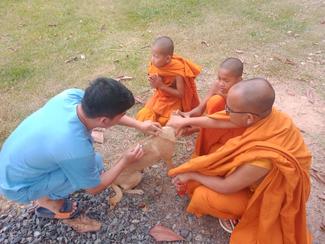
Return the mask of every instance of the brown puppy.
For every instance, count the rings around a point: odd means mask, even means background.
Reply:
[[[163,127],[161,133],[157,136],[151,136],[139,143],[143,146],[144,156],[137,162],[128,166],[115,180],[112,186],[113,189],[116,194],[115,196],[109,199],[109,201],[111,208],[114,208],[118,202],[122,199],[123,195],[123,191],[128,191],[132,192],[132,189],[138,185],[141,182],[143,175],[142,171],[146,168],[156,163],[161,160],[163,160],[167,163],[168,169],[172,169],[172,157],[174,153],[175,149],[176,139],[175,134],[175,130],[171,127]]]

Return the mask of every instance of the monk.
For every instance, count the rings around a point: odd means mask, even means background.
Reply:
[[[178,112],[178,114],[184,117],[198,117],[204,114],[209,116],[224,109],[227,95],[230,88],[237,83],[242,80],[243,68],[243,62],[237,58],[230,57],[224,60],[220,65],[217,80],[212,85],[203,101],[194,109],[188,112]],[[194,156],[198,156],[208,154],[216,149],[220,146],[220,142],[224,142],[234,136],[239,135],[242,131],[242,129],[232,130],[217,128],[205,128],[205,126],[200,128],[192,126],[185,127],[187,128],[182,129],[180,134],[184,135],[188,135],[199,130],[199,134],[196,141]]]
[[[200,124],[204,120],[216,123],[219,121],[221,126],[226,127],[226,123],[246,128],[242,134],[228,140],[216,151],[210,154],[197,157],[169,171],[169,175],[173,177],[172,181],[178,191],[186,191],[191,198],[187,211],[198,216],[209,215],[221,219],[220,223],[232,233],[230,243],[261,243],[265,244],[282,243],[311,243],[311,237],[306,224],[306,204],[310,191],[309,169],[311,164],[311,155],[304,142],[302,135],[291,119],[284,113],[279,111],[273,107],[275,96],[273,88],[267,80],[260,78],[256,78],[240,82],[232,87],[229,91],[224,111],[229,115],[229,121],[223,120],[225,112],[220,112],[220,118],[215,114],[215,120],[209,117],[201,118],[196,123]],[[235,226],[231,229],[229,222]]]
[[[187,112],[199,105],[199,99],[196,88],[195,81],[196,76],[200,73],[200,67],[188,60],[174,54],[174,45],[172,40],[169,37],[163,36],[155,40],[152,47],[152,56],[148,71],[148,77],[151,87],[155,89],[153,96],[149,99],[144,107],[137,113],[136,118],[137,120],[142,121],[150,120],[165,125],[169,118],[172,112],[178,110]]]
[[[202,102],[196,107],[190,111],[181,113],[186,117],[197,117],[203,115],[204,113],[211,114],[218,111],[224,110],[225,101],[228,92],[231,87],[235,84],[242,80],[243,68],[243,62],[237,58],[230,57],[226,59],[220,64],[216,81],[212,84],[206,96]]]

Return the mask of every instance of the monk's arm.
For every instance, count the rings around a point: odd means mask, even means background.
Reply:
[[[210,97],[214,95],[215,93],[215,89],[213,84],[213,87],[210,88],[205,98],[201,101],[199,105],[190,111],[183,114],[187,114],[190,117],[196,117],[201,116],[204,112],[206,108],[207,103]]]
[[[238,128],[238,126],[232,122],[228,121],[213,119],[209,117],[205,116],[195,117],[184,118],[180,116],[174,115],[173,114],[167,124],[167,125],[173,127],[177,129],[184,127],[191,126],[195,126],[203,128]]]
[[[252,185],[266,176],[269,170],[264,168],[248,164],[243,164],[245,165],[241,166],[230,175],[226,177],[214,176],[207,176],[199,173],[193,172],[181,174],[176,176],[175,178],[179,177],[180,182],[182,182],[182,176],[184,181],[193,180],[198,182],[219,193],[228,194],[240,191],[241,190]]]
[[[166,85],[167,84],[161,83],[160,84],[158,88],[163,91],[171,95],[179,98],[183,98],[184,94],[184,81],[182,77],[180,76],[176,76],[176,88],[171,87]]]

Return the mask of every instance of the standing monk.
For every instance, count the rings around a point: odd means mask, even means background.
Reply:
[[[169,171],[169,175],[173,177],[173,182],[179,191],[185,189],[191,198],[187,211],[199,216],[210,215],[221,219],[220,224],[231,233],[231,224],[235,225],[231,237],[230,243],[261,243],[265,244],[282,243],[311,243],[311,237],[307,228],[306,213],[306,204],[310,191],[309,171],[311,162],[311,155],[306,146],[299,130],[287,115],[273,108],[275,93],[270,83],[264,79],[256,78],[240,82],[232,87],[228,94],[225,110],[230,116],[230,123],[246,129],[241,135],[230,139],[216,151],[210,154],[194,158],[180,166]]]
[[[188,60],[174,54],[174,46],[173,41],[168,37],[164,36],[156,39],[152,47],[152,57],[148,72],[148,79],[152,88],[156,89],[153,96],[148,100],[144,108],[139,111],[136,116],[137,120],[143,121],[148,120],[158,122],[162,125],[166,124],[172,112],[178,110],[186,112],[199,105],[199,100],[196,88],[195,81],[196,76],[200,73],[200,68],[195,64]]]

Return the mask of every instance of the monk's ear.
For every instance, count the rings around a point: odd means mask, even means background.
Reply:
[[[172,56],[171,55],[167,55],[166,58],[166,63],[167,63],[171,62]]]
[[[246,121],[246,125],[247,127],[253,124],[255,120],[254,116],[252,114],[248,114],[247,117]]]

